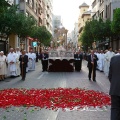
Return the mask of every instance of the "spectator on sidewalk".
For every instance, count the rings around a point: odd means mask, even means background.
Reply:
[[[117,55],[111,58],[111,59],[109,71],[109,80],[111,84],[110,85],[110,90],[109,94],[111,95],[111,120],[120,120],[120,55]]]

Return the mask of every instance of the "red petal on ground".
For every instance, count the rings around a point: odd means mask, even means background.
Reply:
[[[105,106],[110,105],[110,96],[104,93],[92,90],[88,90],[76,88],[75,89],[69,88],[57,88],[55,89],[10,89],[0,90],[0,107],[3,108],[9,107],[12,106],[24,106],[29,107],[34,106],[42,108],[52,109],[52,110],[60,108],[63,109],[68,108],[71,110],[75,107],[82,108],[86,106],[91,107],[101,107]]]

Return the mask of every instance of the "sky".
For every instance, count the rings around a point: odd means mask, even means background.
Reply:
[[[77,22],[78,22],[79,10],[79,6],[83,3],[85,2],[86,3],[91,6],[91,0],[53,0],[53,14],[56,15],[60,15],[62,18],[62,22],[64,27],[69,30],[70,33],[74,28],[74,23]]]

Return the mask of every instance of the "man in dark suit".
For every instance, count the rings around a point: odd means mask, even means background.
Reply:
[[[89,74],[88,75],[90,81],[91,79],[91,75],[92,73],[92,78],[95,83],[96,81],[96,74],[97,60],[98,60],[97,55],[94,54],[94,50],[91,50],[91,54],[89,55],[88,56],[88,60],[87,58],[88,62],[88,65],[87,66],[89,70]]]
[[[80,71],[82,66],[82,61],[83,57],[80,51],[79,51],[74,55],[74,59],[75,71]]]
[[[109,71],[109,80],[111,84],[110,85],[110,90],[109,94],[111,95],[111,120],[120,120],[120,55],[117,55],[111,58],[111,59]]]
[[[47,71],[48,69],[48,60],[49,56],[47,52],[48,51],[42,51],[41,55],[40,56],[41,61],[42,65],[42,67],[43,71],[41,72]]]
[[[25,80],[26,74],[26,69],[28,61],[28,56],[24,54],[27,52],[24,50],[22,50],[22,56],[21,54],[19,59],[20,63],[20,67],[21,71],[22,80]]]
[[[39,56],[38,50],[36,53],[36,62],[38,62]]]

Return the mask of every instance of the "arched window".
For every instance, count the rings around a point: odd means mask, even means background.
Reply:
[[[32,0],[32,7],[34,10],[34,0]]]
[[[29,0],[29,4],[32,8],[32,0]]]

